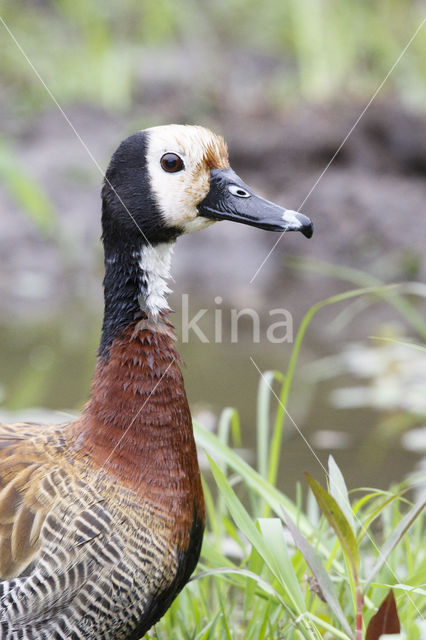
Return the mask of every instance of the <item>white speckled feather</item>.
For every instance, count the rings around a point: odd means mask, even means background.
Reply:
[[[139,257],[139,264],[142,271],[142,283],[140,301],[144,305],[143,311],[147,311],[152,317],[156,318],[162,310],[169,310],[166,295],[172,291],[167,285],[167,281],[170,277],[171,258],[173,250],[173,243],[163,243],[155,246],[144,246]]]

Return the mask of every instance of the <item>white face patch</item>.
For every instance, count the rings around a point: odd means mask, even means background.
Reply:
[[[210,187],[210,170],[215,164],[219,168],[228,166],[226,145],[223,140],[204,127],[184,125],[168,125],[147,129],[148,137],[147,164],[151,189],[164,220],[169,227],[181,227],[185,233],[202,229],[211,225],[214,221],[199,216],[197,206],[206,196]],[[172,153],[177,155],[183,160],[184,169],[171,174],[161,167],[161,159],[165,153]]]
[[[170,277],[171,258],[173,250],[173,243],[163,243],[155,246],[145,245],[142,249],[141,253],[137,257],[139,261],[139,266],[143,272],[142,277],[144,281],[142,285],[140,294],[141,298],[140,303],[142,310],[147,312],[151,317],[157,318],[161,310],[169,310],[166,295],[171,291],[166,282]]]

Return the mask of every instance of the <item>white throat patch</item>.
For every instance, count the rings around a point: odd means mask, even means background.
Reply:
[[[169,310],[166,295],[172,291],[168,286],[166,281],[171,277],[170,270],[173,247],[173,243],[162,243],[155,246],[144,246],[139,256],[139,265],[142,271],[141,277],[142,283],[139,302],[142,310],[148,313],[151,317],[156,318],[162,310]]]

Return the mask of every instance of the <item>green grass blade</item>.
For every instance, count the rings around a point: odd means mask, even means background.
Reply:
[[[221,413],[218,426],[218,436],[222,442],[229,445],[230,433],[236,446],[240,446],[241,442],[241,432],[238,411],[231,407],[226,407]]]
[[[377,502],[379,502],[378,506],[373,508],[372,512],[362,521],[362,526],[357,536],[357,540],[358,544],[359,544],[365,535],[368,529],[372,523],[383,511],[387,506],[397,499],[401,498],[402,493],[396,493],[392,494],[385,499]],[[368,498],[369,496],[365,497]]]
[[[305,615],[319,626],[328,631],[332,634],[331,638],[335,639],[348,640],[352,640],[352,635],[348,636],[347,634],[342,632],[322,619],[309,612]]]
[[[220,469],[210,457],[209,459],[212,472],[219,489],[223,496],[228,509],[239,528],[262,557],[265,563],[277,580],[290,602],[290,604],[286,604],[286,610],[296,625],[300,624],[304,629],[307,638],[314,638],[310,626],[306,622],[302,614],[305,610],[304,601],[302,609],[299,605],[298,598],[294,598],[293,590],[288,588],[285,582],[285,577],[282,573],[280,564],[277,560],[274,553],[256,527],[253,521],[235,494],[226,478]]]
[[[364,592],[366,592],[376,575],[387,561],[388,557],[417,518],[425,510],[425,504],[424,500],[419,500],[412,508],[400,521],[388,538],[380,553],[378,560],[371,571],[365,583]]]
[[[286,590],[297,607],[300,612],[306,609],[304,598],[302,593],[288,553],[288,551],[284,536],[284,532],[282,522],[277,518],[260,518],[258,522],[262,535],[268,547],[274,550],[274,557],[281,580]]]
[[[298,511],[293,502],[272,485],[231,449],[222,443],[220,441],[216,435],[208,431],[198,424],[194,422],[194,433],[198,445],[204,449],[218,460],[224,462],[235,472],[241,476],[250,489],[262,497],[271,507],[279,518],[282,514],[281,507],[285,506],[286,510],[295,518],[299,517],[299,523],[302,530],[308,535],[314,530],[307,518],[302,514],[298,515]]]
[[[257,467],[260,474],[266,479],[268,475],[269,459],[270,413],[270,404],[271,394],[270,389],[274,381],[284,378],[281,373],[272,371],[266,371],[260,376],[259,381],[257,408]]]
[[[405,341],[397,340],[392,338],[376,336],[368,336],[373,340],[384,341],[393,343],[405,346],[414,349],[424,351],[426,351],[426,347],[421,345]]]
[[[252,547],[248,563],[248,570],[257,575],[260,576],[264,565],[262,558],[254,547]],[[250,608],[252,608],[256,585],[250,580],[245,591],[244,602],[244,611],[246,615]]]
[[[308,564],[321,589],[323,595],[327,603],[337,619],[350,637],[352,637],[352,632],[345,615],[339,603],[333,584],[318,555],[297,527],[287,512],[283,509],[287,526],[292,536],[297,547],[300,551]]]
[[[323,513],[337,535],[343,550],[352,568],[354,576],[358,575],[360,562],[357,542],[352,529],[345,516],[334,498],[323,489],[316,480],[307,473],[305,474],[309,485]]]
[[[354,533],[356,532],[355,523],[346,485],[344,478],[340,470],[333,457],[330,454],[328,461],[329,479],[330,493],[334,498],[345,516]]]
[[[235,575],[235,576],[248,578],[254,582],[263,592],[270,596],[272,596],[285,607],[286,605],[285,601],[283,601],[282,597],[273,587],[270,583],[257,574],[249,570],[240,568],[232,568],[224,567],[222,568],[208,569],[196,575],[192,580],[200,580],[206,577],[216,575],[220,576],[225,575]]]
[[[354,285],[363,287],[368,286],[375,287],[379,287],[385,283],[372,275],[359,269],[334,264],[323,261],[296,257],[290,257],[287,260],[292,267],[300,270],[318,273],[349,282]],[[426,324],[425,319],[416,307],[406,298],[399,293],[389,298],[385,290],[382,297],[402,315],[411,325],[424,340],[426,340]]]
[[[295,339],[289,363],[280,396],[279,401],[270,449],[270,461],[268,477],[269,482],[274,485],[277,479],[281,450],[284,421],[291,386],[294,376],[296,366],[303,341],[308,327],[317,312],[324,307],[364,295],[381,295],[385,292],[396,288],[398,285],[381,285],[383,286],[368,287],[347,291],[325,299],[312,306],[304,316],[301,323]]]

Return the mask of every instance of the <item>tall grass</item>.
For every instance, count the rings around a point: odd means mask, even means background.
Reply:
[[[306,479],[311,491],[305,503],[300,490],[294,503],[275,486],[282,441],[284,415],[300,347],[311,319],[322,307],[365,295],[387,297],[391,294],[389,287],[374,287],[344,293],[321,302],[310,309],[301,322],[286,376],[268,371],[261,376],[257,412],[257,469],[253,468],[238,455],[232,444],[240,445],[241,436],[237,411],[228,409],[223,413],[217,436],[195,423],[194,428],[198,446],[207,451],[213,482],[204,480],[208,524],[197,574],[174,603],[166,615],[146,637],[157,640],[175,639],[288,640],[361,640],[367,631],[367,639],[379,640],[378,627],[384,631],[401,627],[400,639],[420,640],[426,629],[423,617],[425,612],[426,552],[424,544],[425,518],[423,498],[415,498],[415,489],[425,479],[415,475],[391,487],[388,491],[366,488],[348,491],[341,471],[330,455],[328,470],[319,468],[318,473],[326,483],[326,488],[316,479],[307,475]],[[279,399],[274,420],[271,415],[271,406]],[[279,382],[282,390],[277,395],[272,388]],[[389,613],[396,604],[393,618]]]

